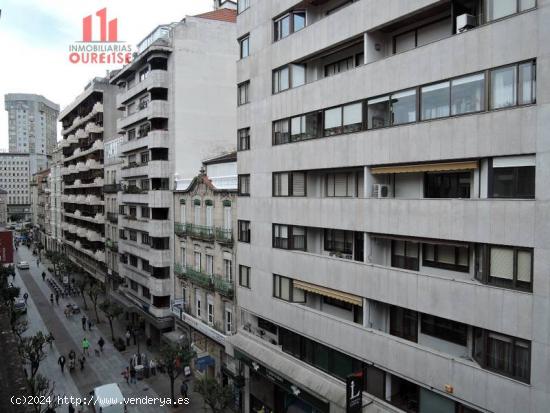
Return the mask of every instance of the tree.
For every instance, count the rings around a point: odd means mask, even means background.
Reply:
[[[46,258],[52,263],[54,271],[54,274],[57,275],[58,273],[57,271],[61,265],[65,257],[64,255],[56,251],[52,251],[50,252],[46,252]]]
[[[208,377],[204,377],[194,382],[194,391],[198,393],[203,397],[204,401],[211,409],[215,413],[219,413],[224,412],[227,407],[233,402],[233,395],[230,387],[224,386],[216,380]]]
[[[88,281],[87,277],[78,278],[75,282],[76,287],[81,295],[83,299],[84,303],[84,307],[86,311],[88,308],[86,300],[85,293],[88,287],[89,282]]]
[[[93,284],[88,287],[87,292],[89,297],[92,302],[94,309],[96,317],[96,321],[99,325],[100,321],[98,311],[98,303],[99,299],[103,294],[104,291],[102,286],[101,286],[97,284]]]
[[[33,379],[37,372],[41,361],[43,361],[46,357],[46,353],[44,352],[44,348],[47,342],[47,336],[42,333],[42,331],[38,331],[35,335],[22,338],[19,344],[18,350],[24,361],[30,364],[31,368],[31,379]]]
[[[119,305],[115,303],[108,301],[104,301],[98,306],[103,312],[108,320],[110,325],[112,339],[113,343],[115,340],[113,328],[113,320],[117,319],[123,312],[123,308]]]
[[[174,384],[176,379],[183,371],[184,366],[189,365],[191,361],[196,355],[195,351],[191,348],[190,342],[188,340],[184,340],[180,343],[176,344],[165,344],[160,351],[160,363],[165,367],[165,374],[170,378],[171,397],[173,401],[175,401],[174,392]]]
[[[29,392],[29,396],[31,396],[33,400],[40,400],[40,403],[32,403],[33,408],[35,413],[43,413],[50,409],[54,409],[59,406],[59,401],[57,395],[54,394],[55,382],[51,383],[49,379],[39,374],[34,377],[27,379],[27,385]]]

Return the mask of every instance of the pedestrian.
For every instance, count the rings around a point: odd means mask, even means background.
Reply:
[[[61,368],[61,372],[64,373],[64,367],[66,360],[64,356],[62,354],[58,359],[58,364],[59,364]]]
[[[39,259],[37,259],[36,264],[38,268],[39,265]]]
[[[82,340],[82,344],[83,354],[85,354],[89,356],[89,351],[90,343],[86,337]]]
[[[85,315],[83,315],[81,320],[82,324],[82,327],[85,332],[86,330],[86,322],[87,320]]]
[[[130,368],[130,378],[131,383],[135,384],[137,383],[136,376],[136,371],[133,365]]]
[[[51,349],[53,346],[53,342],[55,339],[52,333],[50,332],[46,338],[46,340],[49,344]]]
[[[84,364],[86,360],[85,356],[84,355],[83,353],[79,358],[78,360],[80,364],[81,372],[84,368]]]
[[[92,327],[92,323],[91,319],[88,319],[87,323],[88,327],[88,330],[91,331]]]
[[[100,346],[100,351],[103,352],[103,347],[105,343],[104,339],[102,338],[104,337],[100,337],[99,341],[98,342],[99,348]]]
[[[43,281],[45,281],[46,275],[45,271],[44,273],[43,271],[42,274]]]
[[[180,387],[180,391],[183,398],[187,398],[188,397],[187,392],[188,394],[188,387],[185,381],[182,381],[182,383]]]
[[[52,292],[50,295],[50,301],[53,306],[54,300],[54,296]]]
[[[72,403],[70,402],[68,406],[68,412],[71,413],[75,413],[75,409]]]
[[[125,379],[127,384],[129,384],[129,367],[128,367],[121,373]]]
[[[126,345],[127,347],[131,345],[130,344],[131,335],[129,330],[128,329],[125,335],[126,339]]]
[[[154,359],[151,359],[149,363],[149,367],[150,369],[151,375],[155,376],[156,374],[156,363]]]
[[[23,296],[25,303],[26,305],[27,303],[27,301],[29,296],[27,292],[25,292]]]
[[[56,305],[59,305],[59,293],[56,293],[55,296]]]

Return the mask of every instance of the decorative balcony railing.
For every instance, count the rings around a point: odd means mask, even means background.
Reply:
[[[175,262],[174,269],[175,274],[192,282],[204,288],[213,289],[217,291],[221,294],[230,298],[232,298],[234,293],[233,284],[229,281],[219,276],[206,274],[201,271],[197,271],[193,266],[184,266]]]
[[[187,223],[175,223],[174,228],[175,234],[179,236],[191,236],[189,237],[210,241],[215,240],[221,243],[230,244],[233,242],[232,230],[216,227],[203,226]]]

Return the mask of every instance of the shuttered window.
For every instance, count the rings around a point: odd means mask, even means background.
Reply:
[[[303,172],[282,172],[278,173],[273,173],[273,197],[286,196],[306,196],[306,174]]]
[[[529,248],[510,247],[506,246],[480,245],[476,247],[476,268],[475,277],[482,282],[502,287],[523,290],[532,291],[533,259],[533,250]]]

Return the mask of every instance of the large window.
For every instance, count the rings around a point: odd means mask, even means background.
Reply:
[[[367,100],[368,110],[368,128],[373,129],[412,122],[416,122],[416,89],[405,90],[394,94]]]
[[[290,142],[290,138],[289,121],[287,118],[282,120],[276,121],[273,124],[273,144],[275,145],[282,144]]]
[[[238,195],[241,196],[249,196],[250,194],[250,174],[242,174],[238,176]]]
[[[281,39],[286,37],[292,33],[296,32],[304,28],[306,24],[306,12],[302,10],[294,10],[274,20],[274,41],[277,41]]]
[[[306,196],[306,172],[281,172],[279,173],[273,173],[273,197],[294,196]]]
[[[482,246],[478,247],[476,258],[476,277],[483,282],[503,287],[530,291],[532,288],[532,282],[533,250],[528,248],[520,248],[488,245],[484,247]]]
[[[362,128],[363,117],[362,108],[363,106],[361,102],[351,104],[330,109],[324,110],[324,136],[330,136],[345,133],[360,131]]]
[[[353,231],[349,231],[332,229],[324,229],[324,250],[329,251],[336,254],[340,254],[351,255],[353,252],[353,241],[354,237],[353,235]]]
[[[406,309],[401,307],[391,306],[390,309],[390,334],[396,336],[415,342],[417,342],[418,336],[418,313],[415,311]]]
[[[294,287],[292,279],[275,274],[273,274],[273,296],[280,299],[287,301],[294,302],[298,302],[302,303],[306,301],[306,295],[304,290]]]
[[[523,11],[533,8],[536,4],[536,0],[485,0],[485,10],[486,20],[490,21],[498,19]]]
[[[350,70],[357,66],[364,64],[364,53],[359,53],[326,65],[324,69],[324,76],[327,77]]]
[[[250,38],[248,34],[240,39],[239,39],[240,59],[245,58],[249,56],[249,52],[250,52],[249,48],[249,44]]]
[[[249,103],[249,87],[250,83],[251,82],[247,81],[238,85],[238,105],[243,105],[247,103]]]
[[[250,221],[239,220],[238,223],[238,240],[241,242],[250,243]]]
[[[425,179],[424,198],[470,198],[471,174],[470,172],[454,172],[446,173],[439,172],[435,173],[425,173]]]
[[[417,242],[397,240],[392,240],[391,245],[392,253],[391,262],[391,266],[394,267],[418,271],[419,269],[419,243]]]
[[[291,118],[291,129],[290,140],[293,142],[309,139],[315,138],[319,136],[319,127],[320,123],[319,118],[319,114],[320,113],[316,112]]]
[[[272,246],[275,248],[297,250],[306,250],[306,237],[307,231],[305,227],[284,225],[278,224],[273,224],[273,235]]]
[[[305,82],[305,65],[291,64],[280,68],[273,71],[273,94],[292,88],[303,85]]]
[[[238,130],[237,135],[238,133],[238,150],[240,151],[249,150],[250,148],[250,128],[243,128]]]
[[[528,383],[530,382],[531,356],[531,342],[495,332],[475,328],[474,335],[473,358],[483,367],[511,377],[518,380]]]
[[[450,17],[446,17],[437,21],[394,36],[393,41],[393,53],[399,53],[436,41],[452,35],[452,23]]]
[[[250,284],[250,280],[251,268],[247,266],[241,265],[239,265],[239,285],[242,287],[248,288],[250,289],[251,288]]]
[[[421,90],[421,120],[427,120],[450,116],[450,81],[446,81],[444,82],[438,83],[422,87]]]
[[[342,172],[340,173],[328,173],[325,180],[326,184],[325,192],[327,197],[356,197],[358,193],[358,172]]]
[[[535,67],[534,62],[528,62],[526,63],[516,64],[491,70],[490,75],[490,109],[496,109],[513,106],[533,103],[535,100]]]
[[[467,346],[468,327],[466,324],[434,316],[435,315],[421,314],[421,332],[428,335],[463,346]]]
[[[484,100],[485,76],[484,72],[451,80],[451,115],[456,115],[477,112],[485,109]]]
[[[512,157],[494,158],[492,162],[492,168],[490,169],[489,192],[491,197],[496,198],[535,198],[535,156],[521,156],[519,157]]]
[[[237,0],[237,10],[239,14],[250,7],[250,0]]]
[[[440,244],[423,244],[423,265],[426,266],[446,269],[454,271],[469,272],[469,248],[466,246],[459,246]]]

